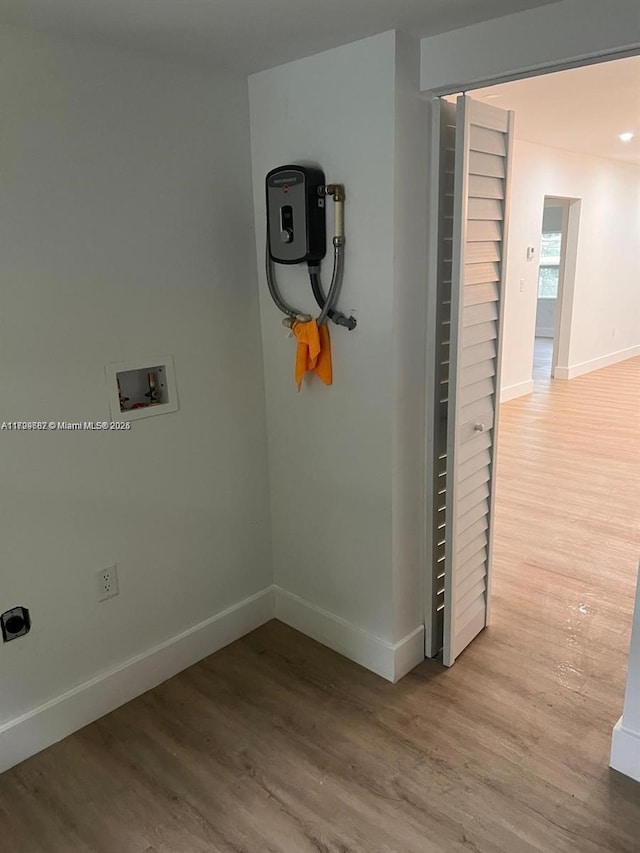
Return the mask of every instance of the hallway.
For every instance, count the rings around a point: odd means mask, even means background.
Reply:
[[[640,358],[569,381],[537,384],[534,394],[503,405],[500,437],[492,623],[450,670],[426,661],[395,687],[278,622],[271,623],[0,777],[0,834],[4,853],[409,853],[632,853],[640,852],[640,786],[607,769],[611,730],[621,712],[632,603],[638,556]]]

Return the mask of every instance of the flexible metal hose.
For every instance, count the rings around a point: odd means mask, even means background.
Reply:
[[[277,308],[283,313],[293,318],[297,316],[297,312],[287,304],[281,296],[277,285],[275,276],[274,263],[269,252],[268,238],[267,240],[265,254],[265,263],[267,283],[271,297]]]
[[[356,327],[355,317],[348,317],[332,309],[339,296],[343,280],[344,266],[344,232],[343,220],[344,186],[339,184],[324,186],[324,193],[333,196],[335,204],[335,235],[333,239],[334,251],[333,273],[328,293],[325,297],[320,278],[319,265],[309,265],[309,274],[313,292],[321,311],[316,321],[319,327],[329,317],[332,321],[351,330]],[[290,320],[309,321],[312,316],[298,312],[283,299],[277,284],[274,263],[269,251],[269,236],[267,227],[265,258],[266,276],[270,294],[275,304],[289,319],[283,322],[290,327]]]
[[[319,266],[315,267],[309,266],[309,276],[314,297],[321,310],[325,307],[327,300],[320,278]],[[348,317],[341,312],[330,308],[327,313],[328,318],[337,325],[345,327],[349,330],[353,330],[357,324],[355,317]],[[340,263],[344,265],[344,255],[342,250]],[[337,301],[337,294],[334,303]]]
[[[334,261],[332,278],[328,293],[324,304],[321,308],[321,312],[317,319],[318,326],[322,324],[326,319],[328,314],[337,300],[342,285],[344,266],[344,238],[334,238]]]

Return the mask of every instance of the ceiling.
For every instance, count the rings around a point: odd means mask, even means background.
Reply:
[[[640,56],[583,67],[476,90],[470,95],[502,108],[515,110],[516,115],[515,127],[517,138],[578,152],[640,164]],[[628,130],[636,134],[630,142],[624,143],[617,135]]]
[[[420,36],[431,35],[524,10],[549,4],[558,0],[0,0],[0,22],[28,28],[139,49],[170,57],[185,58],[243,72],[251,72],[283,63],[390,29],[398,29]]]

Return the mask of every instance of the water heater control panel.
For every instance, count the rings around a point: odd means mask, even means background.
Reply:
[[[269,255],[274,262],[288,264],[320,261],[326,254],[325,198],[324,194],[325,176],[321,169],[296,165],[279,167],[270,171],[266,177],[267,236]]]

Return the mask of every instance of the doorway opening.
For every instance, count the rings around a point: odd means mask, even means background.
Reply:
[[[540,243],[538,274],[534,348],[532,374],[534,380],[550,380],[553,374],[554,351],[556,336],[556,320],[562,293],[562,278],[561,274],[566,246],[566,210],[568,206],[568,200],[545,196]]]
[[[548,382],[554,378],[567,378],[565,368],[565,375],[559,375],[558,363],[568,364],[572,330],[572,310],[576,265],[578,254],[578,235],[581,199],[545,195],[540,236],[532,372],[533,382]]]
[[[621,128],[632,121],[632,105],[637,101],[640,60],[635,57],[480,89],[455,104],[444,98],[437,108],[445,131],[441,136],[440,216],[431,255],[439,259],[432,276],[442,295],[441,310],[431,314],[436,324],[434,451],[432,458],[433,510],[432,553],[437,556],[438,570],[427,588],[440,607],[426,620],[428,636],[437,644],[440,625],[444,624],[445,662],[451,663],[467,644],[487,625],[492,591],[492,558],[496,518],[506,518],[514,533],[506,552],[498,550],[495,562],[519,567],[524,578],[533,570],[532,552],[542,577],[555,584],[555,596],[582,591],[592,582],[595,598],[621,613],[632,605],[637,559],[626,552],[636,544],[611,533],[585,548],[586,556],[611,546],[625,561],[624,577],[602,587],[604,552],[592,564],[571,537],[567,513],[581,520],[586,543],[594,529],[610,530],[612,519],[625,516],[624,503],[616,511],[609,497],[607,444],[583,443],[573,424],[600,422],[604,436],[624,431],[613,410],[628,414],[632,407],[625,395],[638,379],[638,261],[632,224],[638,221],[640,149],[625,142]],[[507,386],[509,401],[519,397],[512,426],[528,436],[529,446],[511,442],[514,458],[509,460],[509,505],[503,513],[495,503],[500,397]],[[596,122],[593,109],[595,75],[602,73],[604,91],[621,89],[612,82],[626,69],[635,96],[609,103],[608,110]],[[531,379],[536,339],[547,348],[540,379],[547,392],[562,389],[564,403],[556,411]],[[551,383],[551,378],[569,380],[621,362],[619,392],[613,374],[589,383]],[[567,492],[571,474],[585,463],[593,470],[572,493]],[[540,528],[528,547],[525,542],[536,524],[530,498],[536,484],[538,507],[549,507],[537,517]],[[524,472],[533,461],[544,469],[545,477],[532,476],[529,493],[523,492]],[[505,603],[511,581],[519,589],[524,579],[511,574],[504,588],[500,577],[496,594]],[[515,156],[510,156],[506,115],[515,112]],[[526,112],[523,99],[533,103],[532,118],[518,134],[519,121]],[[597,497],[586,518],[582,518],[587,493]],[[579,125],[575,102],[583,97],[583,128]],[[538,135],[553,126],[557,135],[546,142]],[[575,95],[563,101],[558,92],[569,87]],[[564,564],[545,575],[554,557]],[[447,631],[455,652],[446,656]],[[618,465],[633,450],[628,442]],[[583,71],[591,79],[574,82]],[[546,96],[535,93],[544,84]]]

